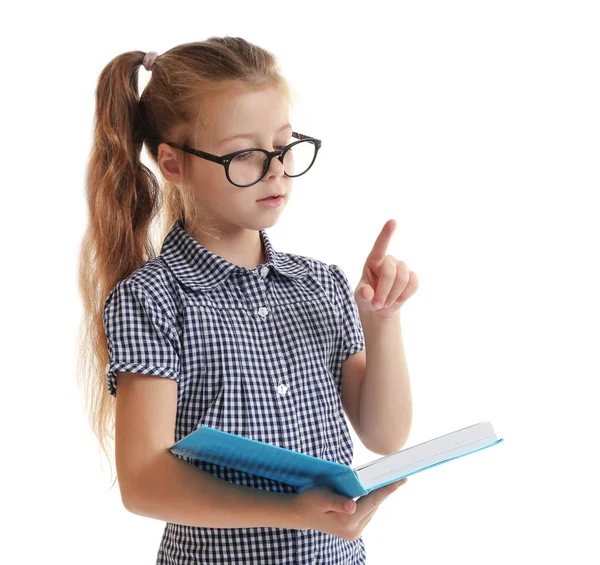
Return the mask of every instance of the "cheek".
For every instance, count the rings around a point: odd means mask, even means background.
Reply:
[[[194,193],[205,203],[218,203],[226,194],[230,185],[225,175],[225,171],[223,167],[216,164],[212,167],[210,163],[208,166],[202,165],[194,167],[193,176]]]

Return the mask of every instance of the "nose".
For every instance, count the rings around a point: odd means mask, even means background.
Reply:
[[[281,177],[284,173],[284,166],[281,160],[281,156],[278,156],[271,159],[270,165],[265,175],[267,178],[271,178],[274,176],[276,178]]]

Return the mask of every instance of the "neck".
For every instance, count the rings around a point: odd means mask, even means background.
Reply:
[[[190,234],[197,242],[214,254],[219,256],[232,264],[244,267],[249,269],[253,269],[258,265],[266,263],[266,252],[263,247],[262,241],[259,231],[248,229],[240,229],[234,232],[217,234],[195,231]]]

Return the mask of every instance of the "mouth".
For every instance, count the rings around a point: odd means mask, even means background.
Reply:
[[[277,194],[274,194],[262,199],[261,199],[257,201],[273,200],[278,199],[276,198],[282,197],[285,195],[281,193]]]

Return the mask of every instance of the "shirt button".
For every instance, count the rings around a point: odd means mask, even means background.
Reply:
[[[280,395],[285,395],[287,391],[288,387],[284,384],[280,384],[277,386],[277,390]]]
[[[105,374],[109,375],[108,374],[109,368],[110,367],[110,363],[107,363],[105,367]]]
[[[269,271],[269,268],[265,266],[261,269],[260,273],[262,277],[266,277]]]
[[[268,310],[266,307],[262,307],[260,308],[259,308],[258,312],[262,317],[266,317],[267,313],[268,315]]]

